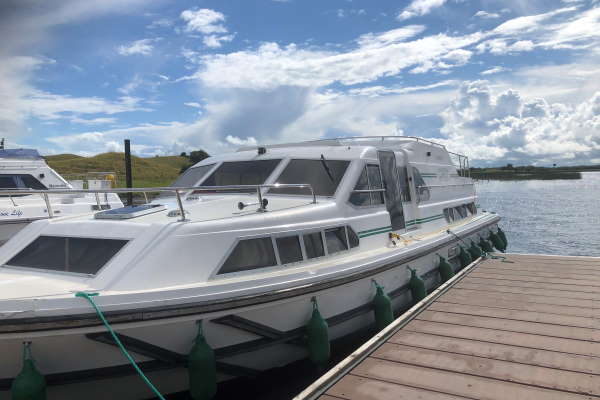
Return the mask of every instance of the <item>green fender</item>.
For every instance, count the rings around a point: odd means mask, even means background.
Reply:
[[[502,239],[495,233],[491,230],[490,233],[489,238],[493,245],[496,249],[502,252],[506,249],[506,246]]]
[[[319,312],[316,298],[313,297],[311,300],[313,304],[313,309],[311,318],[306,326],[307,334],[307,340],[310,360],[321,367],[326,364],[330,357],[330,345],[328,331],[328,324]]]
[[[373,305],[375,316],[375,323],[377,332],[381,331],[381,330],[394,321],[394,318],[391,300],[388,295],[384,292],[383,287],[378,284],[374,279],[373,282],[376,288],[376,293],[373,299]]]
[[[191,397],[195,400],[210,400],[216,395],[217,389],[217,383],[216,362],[214,352],[207,342],[203,334],[201,320],[198,324],[198,332],[191,350],[188,356],[188,371],[190,391]]]
[[[12,383],[11,390],[11,396],[12,400],[46,400],[46,382],[44,376],[39,372],[35,366],[34,361],[31,355],[30,342],[25,342],[23,350],[23,364],[21,372],[16,376]]]
[[[451,265],[447,262],[445,258],[439,255],[438,255],[440,259],[439,264],[439,271],[442,283],[446,282],[454,276],[454,271]]]
[[[468,249],[469,252],[471,256],[474,260],[478,258],[483,256],[483,253],[480,247],[475,244],[475,242],[471,241],[471,245]]]
[[[509,245],[508,244],[507,238],[503,230],[498,226],[498,231],[497,233],[498,235],[502,240],[504,244],[505,248]]]
[[[472,263],[473,260],[469,252],[465,251],[465,250],[462,246],[458,246],[460,247],[459,257],[461,265],[461,269],[466,267],[467,266]]]
[[[480,248],[487,253],[490,253],[494,251],[493,247],[491,246],[489,242],[482,237],[481,236],[479,243]]]
[[[411,277],[409,283],[409,288],[410,288],[413,301],[416,304],[427,296],[427,293],[424,281],[416,274],[416,270],[411,268],[407,266],[411,274]]]

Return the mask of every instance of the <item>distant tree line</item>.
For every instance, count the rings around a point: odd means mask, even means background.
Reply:
[[[189,161],[187,164],[181,167],[180,173],[182,173],[195,164],[209,157],[209,155],[206,151],[202,150],[194,150],[196,151],[191,151],[188,155],[186,152],[182,152],[179,156],[187,158]]]

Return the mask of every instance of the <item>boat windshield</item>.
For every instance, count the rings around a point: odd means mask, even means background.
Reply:
[[[346,171],[350,161],[346,160],[326,160],[323,158],[318,160],[296,159],[292,159],[277,179],[275,183],[284,184],[310,184],[317,196],[333,196]],[[269,190],[269,193],[277,194],[310,195],[310,189],[298,188],[274,188]]]
[[[173,187],[186,187],[195,186],[206,174],[215,164],[208,164],[210,165],[205,165],[194,167],[188,169],[173,182],[170,186]]]
[[[264,183],[280,162],[280,159],[270,159],[268,160],[238,161],[232,162],[224,162],[202,182],[201,187],[208,186],[223,186],[246,185],[259,185]],[[252,192],[256,189],[250,189],[248,190],[239,190],[239,192]],[[207,193],[198,191],[194,193]]]

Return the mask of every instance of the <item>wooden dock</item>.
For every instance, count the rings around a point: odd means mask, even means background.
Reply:
[[[296,399],[347,400],[370,399],[386,400],[413,399],[513,399],[517,400],[544,399],[600,399],[600,258],[507,254],[504,259],[485,259],[468,267],[402,316],[300,394]]]

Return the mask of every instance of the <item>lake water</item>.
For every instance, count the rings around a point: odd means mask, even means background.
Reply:
[[[592,256],[600,256],[600,172],[583,172],[581,180],[492,181],[478,182],[476,186],[481,209],[495,212],[502,217],[501,226],[507,234],[509,243],[508,252]],[[296,362],[292,365],[267,372],[254,379],[240,379],[220,385],[216,400],[243,398],[247,400],[282,400],[289,399],[313,382],[320,374],[308,360]],[[333,365],[369,338],[363,337],[341,345],[333,351],[334,358],[330,364]],[[171,399],[188,399],[187,394],[181,394]]]
[[[589,256],[600,256],[600,172],[582,172],[582,179],[576,180],[489,181],[478,182],[476,186],[481,209],[495,212],[503,218],[500,225],[507,234],[509,245],[507,252]]]

